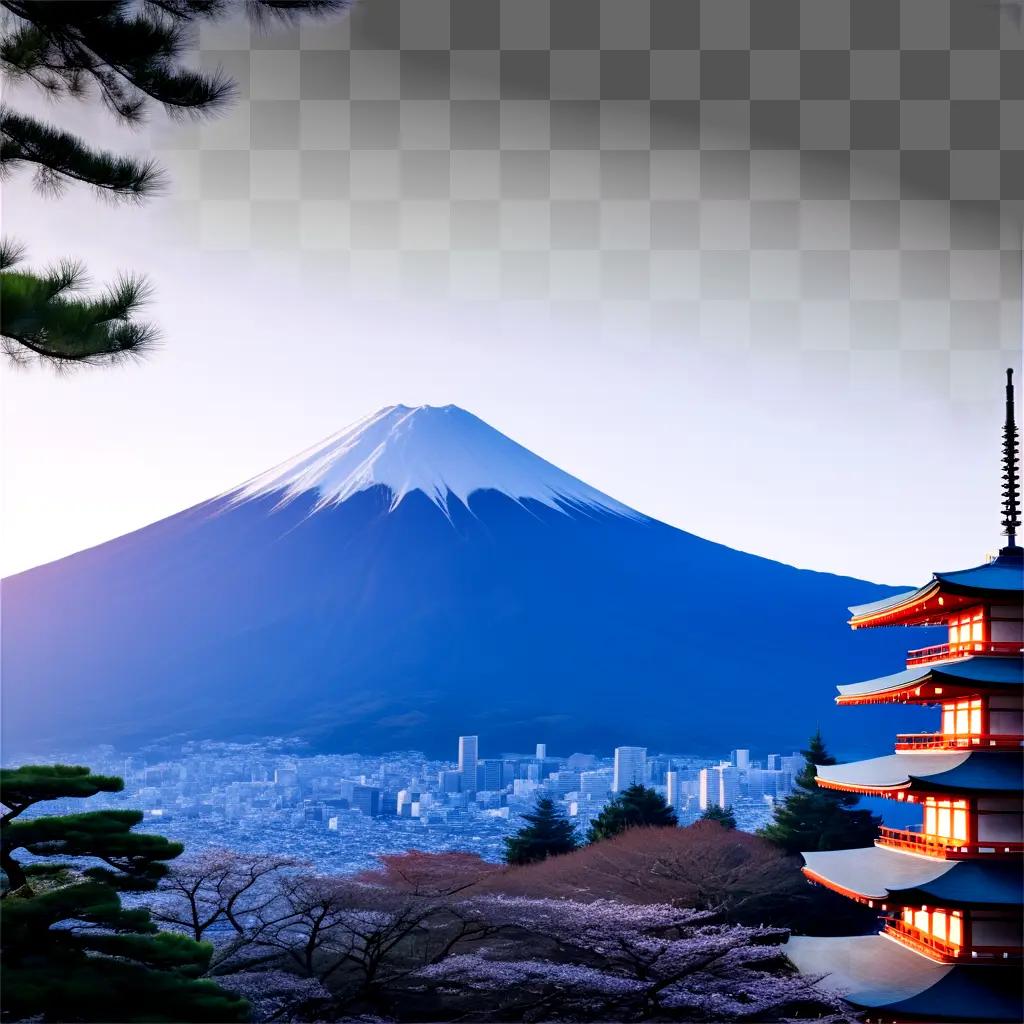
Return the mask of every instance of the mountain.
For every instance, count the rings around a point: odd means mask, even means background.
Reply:
[[[862,734],[900,728],[899,712],[865,708],[856,715],[834,715],[833,684],[891,672],[909,645],[902,630],[851,634],[846,607],[887,596],[894,588],[798,569],[707,541],[644,516],[569,475],[457,407],[390,406],[293,459],[216,498],[121,538],[3,581],[3,737],[8,754],[109,742],[128,748],[169,736],[303,735],[320,749],[374,751],[413,747],[450,755],[458,734],[479,734],[483,753],[528,748],[543,740],[554,751],[604,751],[623,743],[675,751],[718,751],[735,745],[789,751],[820,723],[834,749],[860,753]]]

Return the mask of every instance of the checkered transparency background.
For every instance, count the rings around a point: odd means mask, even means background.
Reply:
[[[505,308],[536,304],[608,344],[732,348],[790,370],[970,401],[991,394],[993,375],[1020,356],[1021,216],[1024,209],[1024,9],[1021,4],[960,0],[361,0],[347,18],[258,35],[240,19],[202,29],[198,57],[206,67],[222,67],[239,82],[238,101],[224,118],[159,131],[159,154],[177,180],[173,215],[181,243],[215,259],[264,250],[341,291],[404,301],[417,296]]]

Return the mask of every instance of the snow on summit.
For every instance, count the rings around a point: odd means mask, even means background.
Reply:
[[[643,516],[536,455],[470,413],[454,405],[439,407],[394,405],[364,418],[296,457],[255,478],[229,494],[234,505],[264,495],[281,494],[282,505],[314,490],[318,496],[312,511],[342,503],[356,493],[381,484],[391,490],[391,511],[412,491],[421,491],[446,514],[449,494],[466,504],[473,492],[492,488],[515,500],[531,499],[556,509],[583,506],[642,520]]]

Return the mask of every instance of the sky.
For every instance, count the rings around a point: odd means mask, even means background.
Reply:
[[[980,199],[977,182],[951,179],[943,192],[893,173],[881,142],[865,163],[852,143],[823,168],[844,184],[824,193],[808,173],[807,140],[832,129],[799,94],[803,131],[796,154],[755,135],[750,101],[722,99],[713,81],[683,75],[684,51],[648,70],[667,92],[635,99],[605,82],[577,87],[556,46],[544,3],[528,3],[526,28],[503,11],[495,29],[501,60],[412,14],[408,4],[382,0],[331,26],[258,39],[238,20],[203,31],[194,59],[237,75],[240,98],[226,116],[200,124],[171,123],[157,110],[142,131],[117,127],[95,102],[49,104],[22,86],[9,98],[104,145],[155,156],[168,171],[170,190],[142,207],[113,205],[76,186],[59,198],[39,195],[24,171],[3,184],[4,233],[27,242],[33,265],[74,255],[102,282],[120,271],[145,271],[156,291],[146,315],[161,326],[162,346],[138,363],[60,374],[44,367],[2,368],[2,573],[12,574],[139,528],[239,484],[381,406],[460,404],[559,467],[641,512],[710,539],[796,565],[895,584],[920,584],[931,572],[975,564],[999,547],[999,461],[1004,368],[1020,365],[1020,202]],[[604,77],[605,50],[647,57],[653,30],[638,39],[632,22],[602,21],[598,64]],[[699,112],[699,143],[662,146],[656,102],[683,118],[690,95]],[[748,16],[746,42],[724,38],[734,28],[705,19],[699,50],[746,46],[753,77],[763,54]],[[599,145],[563,139],[594,118]],[[1021,49],[1009,20],[996,30],[1003,49]],[[725,188],[736,164],[744,168],[743,184]],[[546,91],[532,88],[540,54]]]

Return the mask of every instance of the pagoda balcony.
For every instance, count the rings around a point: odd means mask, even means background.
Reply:
[[[1009,657],[1020,656],[1024,649],[1020,641],[965,641],[954,643],[946,643],[909,651],[906,660],[907,667],[971,656],[984,656]]]
[[[907,924],[900,918],[885,918],[884,933],[901,943],[930,958],[942,963],[985,963],[1020,962],[1022,958],[1022,949],[1018,946],[972,946],[968,948],[962,945],[956,945]]]
[[[939,733],[910,733],[897,735],[895,750],[1015,750],[1024,747],[1024,735],[1016,734],[972,734],[962,735]]]
[[[879,830],[877,845],[935,857],[947,860],[1018,856],[1024,852],[1024,842],[1011,842],[986,840],[980,841],[974,840],[970,841],[928,834],[921,831],[921,825],[908,829],[898,829],[882,826]]]

